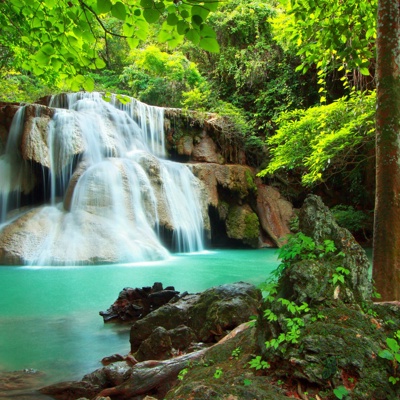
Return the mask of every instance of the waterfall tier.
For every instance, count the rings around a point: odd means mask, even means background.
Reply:
[[[76,93],[56,96],[50,100],[50,108],[37,105],[20,106],[13,120],[4,154],[0,156],[0,258],[6,263],[14,264],[49,265],[150,261],[169,257],[169,250],[181,252],[201,251],[203,247],[203,232],[208,216],[201,198],[201,183],[186,165],[167,160],[164,141],[164,108],[148,106],[131,98],[127,104],[121,104],[114,95],[107,103],[99,93]]]

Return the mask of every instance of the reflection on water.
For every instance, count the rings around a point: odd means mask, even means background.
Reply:
[[[178,255],[162,262],[153,263],[52,268],[0,267],[1,296],[0,301],[0,371],[8,371],[31,368],[45,372],[48,383],[62,380],[81,379],[83,375],[101,366],[100,361],[103,357],[117,353],[126,354],[129,350],[129,326],[105,324],[97,312],[107,309],[116,299],[121,289],[128,286],[133,287],[151,286],[155,282],[162,282],[165,286],[172,285],[179,291],[198,292],[219,284],[244,281],[256,284],[261,283],[272,269],[277,266],[276,252],[273,248],[264,250],[228,250]]]

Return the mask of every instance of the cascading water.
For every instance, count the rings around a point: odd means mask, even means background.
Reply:
[[[163,108],[149,106],[132,99],[126,104],[121,104],[114,95],[107,103],[99,93],[76,93],[52,97],[50,104],[55,110],[45,129],[46,135],[28,132],[24,117],[24,107],[20,108],[14,117],[5,152],[0,158],[0,202],[1,210],[0,255],[6,263],[21,263],[39,265],[68,264],[79,264],[99,262],[133,262],[166,258],[169,254],[160,237],[159,232],[169,232],[171,247],[178,252],[191,252],[203,250],[203,228],[204,214],[201,207],[199,182],[187,166],[165,159]],[[45,205],[26,208],[19,213],[15,211],[20,206],[19,201],[22,192],[30,192],[38,180],[42,180],[43,197],[46,201]],[[35,163],[26,161],[21,153],[22,142],[27,142],[24,135],[31,136],[36,147],[31,152]],[[43,174],[37,174],[38,165],[43,166]],[[45,144],[38,151],[40,140]]]

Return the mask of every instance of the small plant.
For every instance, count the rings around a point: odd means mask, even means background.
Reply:
[[[344,284],[346,275],[347,276],[351,272],[347,269],[341,266],[340,266],[336,268],[334,273],[333,273],[331,281],[334,286],[337,282],[341,282],[343,284]]]
[[[270,368],[270,364],[266,361],[262,360],[262,358],[261,356],[257,356],[251,360],[248,364],[249,364],[250,368],[253,368],[257,370],[266,369]]]
[[[243,385],[246,386],[250,386],[252,383],[252,381],[248,379],[244,379],[243,381]]]
[[[339,386],[333,390],[333,392],[336,397],[337,398],[341,400],[341,399],[345,398],[348,394],[349,393],[347,389],[343,386]]]
[[[278,383],[276,384],[280,386],[284,384],[284,382],[283,381],[279,379],[276,383]]]
[[[239,357],[241,353],[241,347],[239,347],[235,348],[232,352],[231,355],[233,359],[238,360]]]
[[[221,377],[223,374],[223,370],[221,368],[217,368],[213,375],[215,379],[217,379],[221,378]]]
[[[185,368],[183,369],[179,372],[177,378],[179,379],[177,380],[183,381],[183,380],[185,376],[188,372],[188,368]]]
[[[400,347],[399,343],[400,335],[400,330],[397,330],[394,335],[394,338],[386,338],[386,343],[389,349],[385,349],[378,353],[379,357],[386,359],[392,362],[393,371],[396,376],[397,373],[398,364],[400,361]],[[389,376],[389,383],[396,384],[400,379],[399,377],[395,376]]]

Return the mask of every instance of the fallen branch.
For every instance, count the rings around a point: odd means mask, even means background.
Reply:
[[[200,359],[206,355],[209,350],[221,345],[233,338],[239,333],[244,331],[249,328],[249,324],[245,323],[238,326],[226,336],[213,346],[191,353],[186,354],[178,357],[163,361],[156,361],[152,360],[148,361],[140,362],[131,368],[129,375],[127,373],[127,379],[120,385],[102,390],[97,397],[104,397],[109,396],[112,398],[125,399],[129,399],[135,396],[142,395],[156,389],[160,388],[166,383],[175,380],[180,371],[186,367],[189,363]]]

